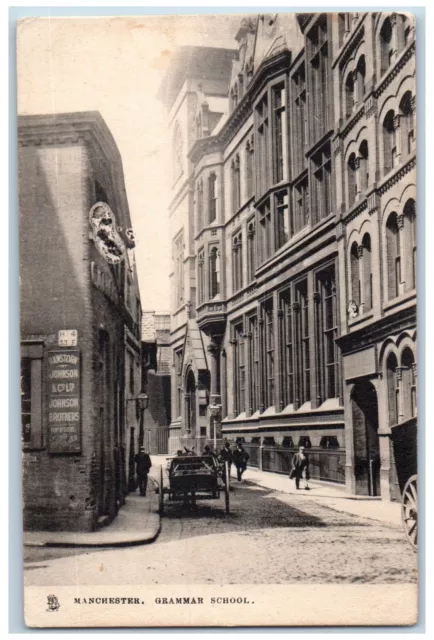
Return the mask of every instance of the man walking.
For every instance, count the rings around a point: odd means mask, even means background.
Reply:
[[[149,471],[152,466],[151,460],[149,455],[145,451],[145,447],[141,445],[139,452],[135,457],[136,468],[138,483],[140,491],[140,495],[146,496],[147,487],[148,481],[148,475]]]
[[[296,490],[300,489],[300,481],[302,477],[304,479],[305,489],[309,491],[308,480],[310,479],[309,468],[309,461],[307,456],[305,452],[305,446],[300,446],[298,452],[293,456],[292,465],[292,469],[289,477],[295,479]]]
[[[237,470],[237,477],[238,481],[241,481],[242,475],[246,469],[247,465],[247,462],[249,458],[249,454],[245,450],[240,442],[238,442],[236,448],[233,453],[233,458],[235,466]]]

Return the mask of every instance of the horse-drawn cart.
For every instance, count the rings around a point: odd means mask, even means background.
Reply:
[[[414,549],[417,549],[418,539],[418,496],[417,473],[417,418],[412,418],[404,422],[400,423],[392,428],[392,438],[398,487],[401,493],[401,509],[403,528],[409,542]]]
[[[165,474],[161,466],[160,473],[159,501],[160,513],[164,513],[165,501],[180,501],[195,508],[197,500],[212,499],[218,499],[224,494],[226,514],[230,512],[229,488],[229,471],[227,463],[222,467],[214,456],[183,455],[170,458]]]

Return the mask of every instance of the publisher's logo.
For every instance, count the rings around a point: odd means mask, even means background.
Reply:
[[[59,610],[60,606],[58,599],[55,595],[48,595],[47,598],[47,611],[51,611],[50,612]]]

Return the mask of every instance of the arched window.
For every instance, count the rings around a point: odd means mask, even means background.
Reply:
[[[398,224],[398,216],[394,211],[388,218],[386,226],[386,240],[387,262],[388,292],[388,299],[390,300],[397,297],[400,293],[401,273],[401,251],[400,234]]]
[[[401,361],[402,371],[402,382],[403,404],[403,418],[406,420],[416,415],[417,400],[416,395],[416,370],[413,353],[409,347],[406,347],[403,352]]]
[[[359,307],[361,299],[360,283],[359,262],[359,255],[358,246],[356,242],[354,242],[351,248],[350,257],[351,286],[351,298]]]
[[[393,61],[393,44],[392,40],[393,30],[392,24],[390,18],[386,18],[381,29],[380,34],[381,58],[380,66],[381,72],[382,76],[389,67]]]
[[[390,170],[396,166],[396,155],[397,151],[396,144],[396,133],[394,123],[395,112],[391,109],[386,115],[383,122],[384,156],[384,174],[387,174]]]
[[[205,287],[204,264],[204,253],[203,248],[198,254],[198,305],[201,305],[205,300]]]
[[[397,357],[392,352],[387,359],[387,385],[388,399],[389,421],[389,425],[394,425],[398,423],[399,417],[399,392],[398,369]]]
[[[196,193],[196,197],[197,217],[198,233],[202,230],[204,225],[203,204],[203,183],[201,178],[197,184]]]
[[[208,197],[209,219],[209,224],[216,220],[217,212],[217,200],[216,185],[217,177],[215,173],[211,173],[208,179]]]
[[[219,251],[217,247],[213,247],[210,252],[209,257],[209,277],[210,299],[212,299],[220,293],[220,256]]]
[[[234,159],[231,164],[232,178],[232,209],[233,213],[236,213],[240,207],[241,201],[241,194],[240,171],[240,159],[238,154]]]
[[[347,118],[350,117],[353,111],[354,103],[354,81],[352,72],[349,72],[345,84],[345,102],[346,112],[345,114]]]
[[[356,70],[357,86],[357,99],[359,103],[363,101],[365,90],[365,83],[366,69],[365,56],[361,55],[358,61]]]
[[[414,115],[413,97],[411,91],[407,91],[404,95],[399,106],[401,116],[400,127],[401,125],[402,145],[402,149],[404,154],[408,155],[415,151],[415,138]]]
[[[416,207],[414,199],[409,199],[406,203],[403,210],[406,254],[408,252],[406,263],[406,290],[411,290],[416,288],[416,250]]]
[[[373,291],[372,274],[371,241],[370,236],[367,232],[363,238],[362,244],[363,248],[362,258],[363,272],[363,288],[364,290],[363,295],[363,307],[364,313],[372,308]]]
[[[174,176],[173,175],[175,181],[178,178],[182,172],[183,148],[183,142],[181,129],[179,123],[176,123],[174,130],[173,139],[173,158],[174,164],[173,168]]]
[[[351,207],[355,200],[357,193],[357,182],[356,177],[357,163],[355,153],[352,153],[349,158],[347,167],[348,185],[348,206]]]
[[[359,148],[359,160],[360,182],[360,187],[362,192],[368,188],[369,182],[369,169],[368,160],[369,162],[368,144],[366,140],[363,140]]]

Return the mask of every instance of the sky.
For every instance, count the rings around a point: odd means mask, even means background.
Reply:
[[[170,146],[167,141],[167,113],[156,95],[171,56],[179,45],[201,45],[236,48],[235,36],[242,16],[228,15],[114,17],[110,18],[30,18],[21,22],[18,29],[17,61],[18,67],[18,114],[44,114],[96,110],[100,112],[112,133],[121,153],[127,194],[136,242],[136,258],[143,310],[169,311],[170,241],[168,219],[169,189],[168,179],[171,173]]]

